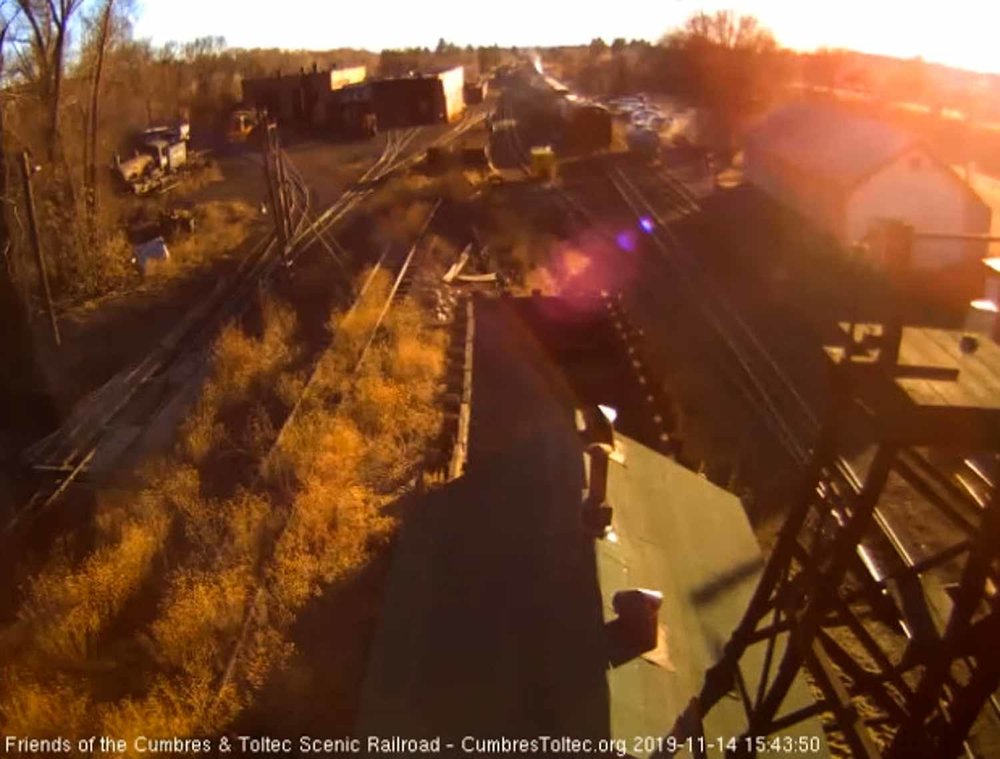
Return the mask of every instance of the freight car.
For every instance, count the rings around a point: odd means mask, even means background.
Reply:
[[[612,139],[612,120],[609,111],[603,106],[568,94],[565,99],[566,105],[562,114],[563,144],[565,152],[573,154],[585,154],[608,149]]]
[[[523,67],[518,75],[520,96],[516,108],[529,131],[546,132],[558,152],[563,155],[584,155],[608,149],[612,139],[612,116],[609,110],[601,105],[571,92],[568,87],[554,78],[540,73],[530,66]]]
[[[660,148],[660,134],[654,129],[637,126],[630,126],[626,133],[626,140],[629,150],[634,154],[646,158],[653,158],[658,155]]]
[[[467,82],[464,85],[463,90],[464,104],[471,105],[482,103],[484,99],[486,87],[484,81],[480,80],[479,81]]]

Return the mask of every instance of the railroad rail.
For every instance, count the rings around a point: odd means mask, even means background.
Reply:
[[[946,546],[930,551],[907,538],[907,524],[895,520],[875,501],[871,508],[871,528],[864,531],[856,544],[852,575],[861,581],[862,588],[846,597],[847,604],[864,597],[894,620],[910,645],[906,651],[917,651],[937,637],[932,615],[948,620],[952,608],[925,594],[920,578],[933,572],[944,572],[939,581],[944,585],[958,572],[949,565],[963,554],[972,555],[995,481],[995,462],[965,457],[958,472],[945,472],[914,448],[899,450],[894,471],[932,507],[927,510],[945,534],[954,536]],[[800,471],[807,472],[824,424],[801,393],[719,289],[714,286],[673,233],[662,209],[658,209],[638,182],[619,167],[609,171],[609,180],[637,218],[654,221],[644,225],[657,251],[691,293],[701,313],[729,354],[728,364],[737,369],[738,386],[757,415],[772,428],[776,439]],[[868,495],[862,479],[847,459],[837,455],[818,482],[815,496],[826,505],[834,522],[811,524],[816,541],[834,543],[836,534],[853,522],[855,504]],[[697,200],[668,172],[661,171],[656,178],[656,193],[670,204],[670,213],[697,210]],[[865,640],[867,654],[875,656],[885,677],[898,678],[898,672],[888,659],[883,659],[880,645],[864,631],[861,621],[855,618],[853,632]],[[985,700],[995,718],[1000,716],[1000,703],[994,693]],[[754,712],[759,709],[769,669],[766,665]],[[891,715],[898,707],[883,698],[880,703]],[[998,577],[987,569],[985,576],[995,589]],[[974,671],[978,665],[965,653],[965,665]]]
[[[717,369],[728,376],[756,416],[769,428],[780,448],[799,472],[807,471],[824,422],[736,309],[674,235],[671,224],[675,218],[701,210],[698,198],[667,169],[645,170],[646,176],[635,177],[619,166],[606,171],[610,186],[647,233],[662,262],[668,266],[674,280],[686,289],[697,312],[710,329],[719,348]],[[852,600],[864,597],[893,622],[912,646],[934,635],[929,606],[935,603],[920,591],[920,577],[937,570],[948,570],[949,563],[972,549],[980,520],[995,487],[998,469],[995,458],[964,458],[957,471],[946,471],[915,449],[901,451],[895,470],[912,489],[929,501],[945,520],[951,543],[931,551],[906,537],[907,525],[896,521],[876,504],[872,512],[872,526],[856,545],[852,573],[863,584]],[[812,525],[820,533],[835,532],[851,522],[851,505],[862,492],[861,479],[848,460],[838,456],[817,488],[816,496],[829,507],[834,524]],[[607,208],[605,197],[599,210],[591,210],[576,195],[556,187],[558,198],[568,214],[579,217],[592,228]],[[524,167],[528,156],[515,130],[506,129],[506,141]],[[995,695],[987,700],[995,716],[1000,714],[1000,706]],[[513,114],[501,105],[500,117],[513,121]],[[947,617],[948,609],[936,608],[939,617]],[[880,664],[884,671],[894,671],[884,659]],[[870,647],[878,657],[878,646],[872,641]]]
[[[268,234],[254,246],[228,282],[219,284],[208,298],[186,314],[178,325],[140,362],[121,371],[83,400],[60,428],[25,450],[21,458],[38,473],[46,476],[46,480],[14,514],[4,527],[5,534],[12,534],[48,510],[87,470],[107,445],[112,426],[149,393],[156,393],[156,383],[185,359],[208,350],[212,338],[224,324],[242,313],[259,284],[270,276],[280,260],[274,235]],[[308,190],[292,179],[290,210],[295,230],[301,228],[308,212]],[[161,409],[165,402],[161,400],[156,409]]]
[[[363,300],[378,268],[395,269],[394,281],[373,327],[350,372],[350,377],[357,374],[382,327],[385,318],[394,304],[401,302],[409,292],[409,284],[412,280],[418,251],[427,230],[442,203],[439,199],[428,213],[412,244],[406,252],[398,252],[392,256],[394,263],[383,265],[389,251],[385,251],[358,293],[347,314],[352,314]],[[259,563],[255,590],[251,600],[247,603],[239,636],[228,658],[216,690],[216,698],[220,697],[233,678],[237,665],[262,604],[268,592],[264,578],[267,565],[267,556]],[[283,437],[297,418],[303,402],[314,386],[322,359],[321,355],[314,364],[293,407],[261,461],[253,487],[257,486],[281,444]],[[281,536],[286,532],[295,516],[296,511],[292,508],[286,512],[284,522],[279,528],[270,546],[272,550],[280,543]]]
[[[421,151],[409,151],[422,131],[422,127],[413,127],[405,130],[393,130],[389,132],[384,150],[377,161],[344,193],[334,203],[315,218],[292,241],[296,246],[310,239],[320,239],[341,219],[374,193],[379,183],[402,170],[415,164],[420,158]],[[471,116],[467,114],[461,121],[434,140],[429,147],[443,146],[453,141],[482,122],[484,115]]]
[[[80,402],[62,426],[23,451],[22,460],[44,481],[14,513],[3,528],[3,535],[11,535],[27,526],[54,505],[74,483],[79,482],[100,455],[113,455],[109,442],[115,423],[157,389],[153,386],[181,363],[207,350],[221,326],[244,311],[261,282],[266,282],[284,260],[275,236],[269,233],[252,248],[229,281],[219,283],[209,297],[182,317],[181,321],[143,360],[122,370]],[[289,213],[292,218],[290,244],[291,254],[284,265],[292,265],[297,255],[316,239],[329,246],[324,238],[329,229],[374,192],[373,184],[418,161],[419,154],[406,153],[423,128],[389,132],[382,152],[354,184],[317,218],[311,214],[309,190],[302,176],[284,151],[279,148],[289,188]],[[482,121],[482,115],[467,117],[439,137],[432,144],[445,144]],[[155,410],[159,410],[169,401],[160,398]],[[197,367],[202,362],[192,360],[190,364]]]
[[[728,375],[758,417],[768,426],[796,469],[805,468],[822,426],[821,418],[743,317],[680,242],[670,227],[670,216],[700,211],[699,198],[664,167],[653,170],[654,190],[646,190],[620,166],[608,169],[609,182],[637,220],[653,221],[649,236],[663,260],[691,294],[694,304],[724,348],[716,367]],[[904,460],[913,472],[947,490],[954,515],[953,522],[965,528],[972,524],[986,502],[996,476],[996,463],[967,457],[963,462],[963,471],[950,476],[923,460],[914,452],[906,452]],[[907,545],[889,519],[878,510],[875,520],[882,534],[860,548],[860,557],[874,582],[881,588],[904,567],[912,568],[928,558]],[[598,216],[572,193],[560,189],[556,196],[568,212],[592,224]],[[516,128],[503,129],[507,143],[525,169],[529,168],[528,153]],[[840,459],[837,486],[846,491],[859,480],[848,461]],[[500,101],[499,118],[516,124],[515,116],[505,98]],[[649,197],[654,194],[667,202],[669,209],[657,208]]]

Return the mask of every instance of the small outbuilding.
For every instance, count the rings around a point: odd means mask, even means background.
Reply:
[[[803,215],[847,248],[867,240],[883,220],[898,220],[912,227],[917,234],[909,263],[914,271],[927,273],[976,266],[988,254],[985,240],[920,239],[919,232],[984,235],[990,231],[991,210],[958,173],[931,153],[915,136],[875,119],[859,117],[827,105],[800,103],[781,108],[771,113],[749,132],[744,144],[744,172],[747,180],[775,199]]]
[[[304,123],[321,126],[327,123],[331,94],[343,88],[363,82],[366,77],[366,66],[357,66],[342,68],[337,66],[321,70],[315,63],[310,70],[301,69],[297,75],[284,75],[279,71],[273,76],[244,79],[242,83],[243,102],[255,109],[265,111],[283,121]]]
[[[466,105],[472,105],[482,103],[484,99],[486,91],[486,83],[482,80],[477,80],[464,83],[464,101]]]
[[[372,137],[377,127],[372,98],[372,87],[370,82],[346,85],[330,93],[326,109],[326,124],[334,133],[343,137],[356,138]]]
[[[372,99],[379,129],[395,128],[429,124],[449,123],[457,119],[464,111],[464,71],[462,66],[431,73],[412,74],[408,76],[380,79],[372,82]]]

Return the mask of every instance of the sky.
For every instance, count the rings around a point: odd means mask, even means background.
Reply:
[[[1000,74],[1000,0],[730,0],[726,2],[687,0],[576,0],[567,3],[532,0],[284,0],[139,0],[136,35],[152,38],[155,44],[221,34],[232,47],[275,47],[320,50],[343,47],[377,50],[389,47],[422,46],[433,48],[440,37],[461,45],[538,46],[587,43],[594,37],[656,40],[697,10],[729,9],[756,16],[785,46],[805,51],[827,46],[907,58],[920,55],[926,60],[982,72]]]

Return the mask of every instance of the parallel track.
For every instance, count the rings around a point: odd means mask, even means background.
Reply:
[[[381,330],[385,318],[393,306],[405,299],[414,275],[418,249],[430,224],[441,204],[440,199],[429,212],[409,249],[392,256],[394,260],[388,267],[395,275],[393,283],[370,333],[351,370],[350,376],[356,375]],[[266,558],[259,563],[256,586],[252,598],[245,608],[244,619],[239,636],[228,659],[216,691],[217,699],[231,682],[241,655],[262,603],[268,592],[264,579],[267,562]],[[286,418],[261,462],[254,485],[256,487],[280,446],[285,435],[297,418],[303,402],[314,386],[321,359],[314,364],[294,406]],[[382,267],[387,254],[387,249],[360,290],[347,313],[352,314],[362,301],[377,269]],[[288,529],[297,512],[292,508],[286,512],[284,521],[270,545],[272,551],[280,544],[281,537]]]
[[[27,449],[24,456],[38,472],[47,475],[47,479],[15,513],[5,526],[4,532],[9,535],[23,528],[49,509],[84,474],[107,440],[108,429],[136,403],[141,403],[143,392],[170,370],[195,354],[205,351],[223,325],[244,311],[260,283],[267,280],[280,262],[275,238],[270,233],[258,243],[241,263],[228,286],[218,286],[209,298],[186,315],[181,322],[156,348],[137,364],[120,372],[82,402],[63,426]],[[308,212],[308,190],[294,178],[290,183],[290,211],[295,231],[302,229]],[[148,416],[164,406],[162,401]]]
[[[374,193],[379,183],[403,169],[410,167],[419,160],[421,151],[408,151],[422,130],[421,126],[407,129],[389,131],[386,146],[379,158],[356,182],[354,186],[339,197],[337,201],[311,221],[293,240],[293,245],[300,246],[305,241],[320,239],[341,219]],[[453,141],[470,129],[481,123],[483,116],[468,116],[432,142],[430,146],[443,146]]]
[[[822,425],[819,415],[733,304],[674,235],[668,216],[699,211],[698,197],[668,171],[662,168],[646,178],[652,189],[645,189],[637,178],[618,166],[607,170],[608,182],[636,219],[653,221],[648,237],[675,280],[680,283],[719,345],[717,369],[728,376],[758,418],[766,425],[793,466],[800,471],[807,465]],[[905,529],[877,507],[874,516],[875,531],[870,531],[858,549],[858,568],[866,577],[869,593],[884,593],[897,578],[918,571],[926,571],[960,554],[967,542],[959,540],[934,557],[905,539]],[[974,530],[988,491],[995,485],[997,462],[965,459],[962,473],[949,473],[932,464],[914,451],[904,451],[901,463],[915,487],[945,492],[941,499],[952,529],[966,533]],[[849,462],[840,458],[818,496],[832,502],[836,519],[844,519],[850,493],[857,494],[861,482]],[[576,194],[560,190],[557,197],[567,213],[594,227],[605,207],[591,209]],[[528,168],[528,154],[515,128],[504,129],[506,142],[524,168]],[[902,632],[910,638],[914,633],[897,606],[897,616]],[[497,117],[516,124],[505,98]],[[651,195],[666,201],[666,209],[651,202]]]
[[[800,470],[805,467],[822,426],[817,414],[751,329],[683,247],[650,200],[621,168],[610,171],[610,180],[637,218],[652,217],[657,223],[650,236],[655,246],[684,282],[721,343],[727,347],[737,371],[738,386],[759,418],[771,427],[775,438]],[[986,499],[974,496],[994,486],[989,462],[965,458],[963,465],[977,487],[963,482],[963,473],[946,473],[912,449],[900,452],[900,468],[908,473],[906,480],[920,492],[945,491],[939,506],[951,527],[967,535],[931,555],[905,538],[905,525],[897,524],[877,505],[873,514],[874,530],[868,531],[857,548],[856,574],[866,583],[863,595],[893,607],[893,617],[908,640],[918,635],[909,614],[916,613],[919,621],[927,614],[906,601],[905,595],[913,599],[915,577],[938,568],[957,558],[969,545]],[[860,494],[861,482],[848,460],[840,457],[816,495],[830,503],[835,521],[844,524],[851,499]],[[658,187],[674,208],[689,211],[698,209],[697,200],[674,176],[660,171]],[[1000,717],[1000,702],[995,695],[989,699],[993,714]],[[886,594],[901,580],[895,597]]]
[[[261,284],[267,281],[281,264],[291,265],[299,253],[315,240],[322,240],[329,229],[374,192],[373,184],[415,161],[420,156],[405,151],[422,129],[418,126],[410,129],[389,134],[383,151],[352,187],[341,195],[335,203],[316,219],[312,219],[309,190],[300,172],[282,151],[289,182],[290,214],[293,222],[289,258],[284,261],[274,235],[269,233],[250,251],[228,283],[217,286],[209,298],[185,315],[177,326],[139,363],[120,372],[82,401],[61,427],[25,450],[23,458],[42,479],[42,483],[4,525],[4,534],[11,535],[23,529],[48,510],[83,476],[107,441],[109,429],[134,406],[142,404],[142,396],[152,383],[195,354],[206,350],[222,325],[242,313]],[[447,143],[478,123],[479,119],[467,118],[436,140],[435,144]],[[166,403],[168,399],[160,402],[147,419]]]

